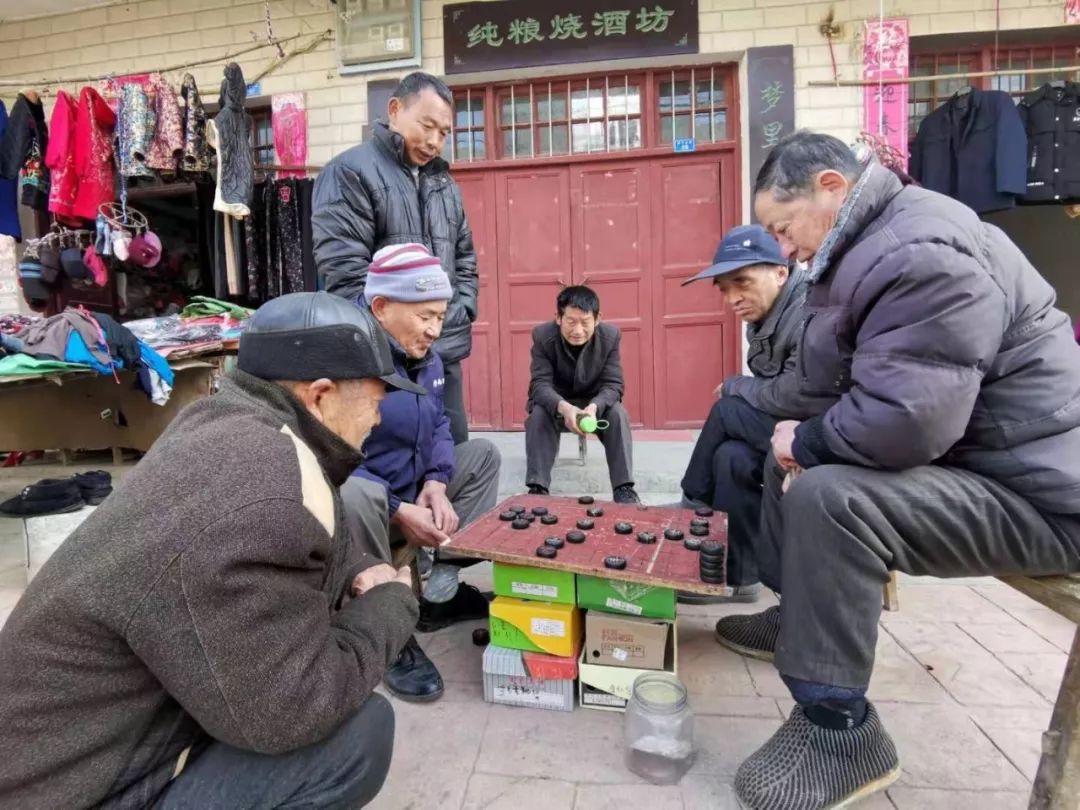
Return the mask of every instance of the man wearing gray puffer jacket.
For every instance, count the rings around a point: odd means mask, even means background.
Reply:
[[[862,797],[889,785],[900,773],[896,749],[865,695],[873,665],[882,587],[892,570],[942,577],[1008,574],[1044,575],[1080,571],[1080,350],[1049,286],[1005,235],[955,200],[909,185],[868,155],[862,161],[836,138],[800,131],[773,148],[756,181],[755,212],[791,258],[812,263],[797,367],[803,392],[841,396],[816,418],[778,423],[772,440],[773,456],[766,464],[759,561],[762,581],[781,592],[781,606],[757,615],[721,619],[716,630],[721,643],[752,656],[773,659],[798,704],[781,730],[739,768],[735,787],[745,807],[813,810]]]

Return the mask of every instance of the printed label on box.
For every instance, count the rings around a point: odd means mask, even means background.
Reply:
[[[626,705],[627,701],[617,696],[606,693],[591,691],[585,691],[582,696],[582,702],[588,705],[593,705],[608,706],[617,708],[621,708]]]
[[[567,634],[565,622],[560,620],[533,618],[531,621],[531,632],[534,636],[545,637],[563,638]]]
[[[559,591],[557,586],[539,584],[522,582],[511,582],[511,590],[513,594],[519,595],[543,597],[551,599],[558,598]]]
[[[607,607],[618,611],[640,616],[642,612],[641,606],[608,597],[605,603]]]
[[[564,706],[564,698],[560,695],[534,691],[528,688],[507,686],[496,686],[493,691],[494,701],[501,701],[526,702],[541,706],[558,708]]]

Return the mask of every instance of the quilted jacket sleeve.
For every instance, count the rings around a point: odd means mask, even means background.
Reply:
[[[479,279],[478,267],[472,232],[465,213],[460,191],[455,185],[455,192],[461,213],[460,224],[456,246],[456,280],[455,297],[465,309],[471,322],[476,320],[478,313]]]
[[[375,219],[371,199],[359,175],[341,162],[333,162],[331,170],[321,172],[314,185],[312,224],[315,259],[319,274],[325,278],[327,291],[354,300],[362,294],[374,249]]]
[[[829,463],[842,463],[897,470],[926,465],[941,457],[963,436],[980,391],[982,378],[997,352],[1005,326],[1004,294],[973,257],[941,242],[920,242],[898,246],[869,269],[852,304],[859,321],[851,368],[851,386],[841,399],[820,417],[803,422],[797,430],[793,453],[803,468]]]

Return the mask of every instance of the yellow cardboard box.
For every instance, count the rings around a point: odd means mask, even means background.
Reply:
[[[560,657],[574,657],[582,632],[581,610],[573,605],[551,603],[497,596],[490,606],[490,618],[491,642],[499,646],[541,652]]]

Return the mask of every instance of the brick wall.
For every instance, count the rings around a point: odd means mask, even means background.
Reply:
[[[227,50],[241,48],[264,36],[263,3],[238,0],[143,0],[86,11],[15,22],[0,22],[0,77],[75,75],[145,71],[186,60],[221,56]],[[859,88],[808,88],[807,81],[832,78],[829,46],[817,29],[831,9],[843,30],[832,46],[841,78],[861,78],[862,21],[879,16],[879,0],[794,3],[789,0],[701,0],[701,52],[739,60],[747,47],[792,43],[796,47],[796,123],[853,139],[860,128],[862,95]],[[359,140],[361,124],[367,119],[365,81],[401,75],[401,71],[339,77],[332,44],[326,41],[314,51],[294,59],[260,82],[265,94],[304,90],[308,101],[310,161],[318,165]],[[994,30],[994,0],[883,0],[885,16],[907,16],[912,35]],[[334,26],[329,0],[271,0],[275,32],[279,37],[316,33]],[[1063,24],[1062,0],[1001,0],[1002,29],[1047,27]],[[423,7],[423,68],[439,74],[443,69],[442,0],[425,0]],[[205,100],[217,99],[221,65],[192,69]],[[239,58],[247,77],[252,77],[268,64],[273,53],[267,49]],[[10,103],[14,88],[0,88],[0,95]],[[285,46],[287,50],[305,42],[306,38]],[[172,75],[178,82],[183,70]]]

